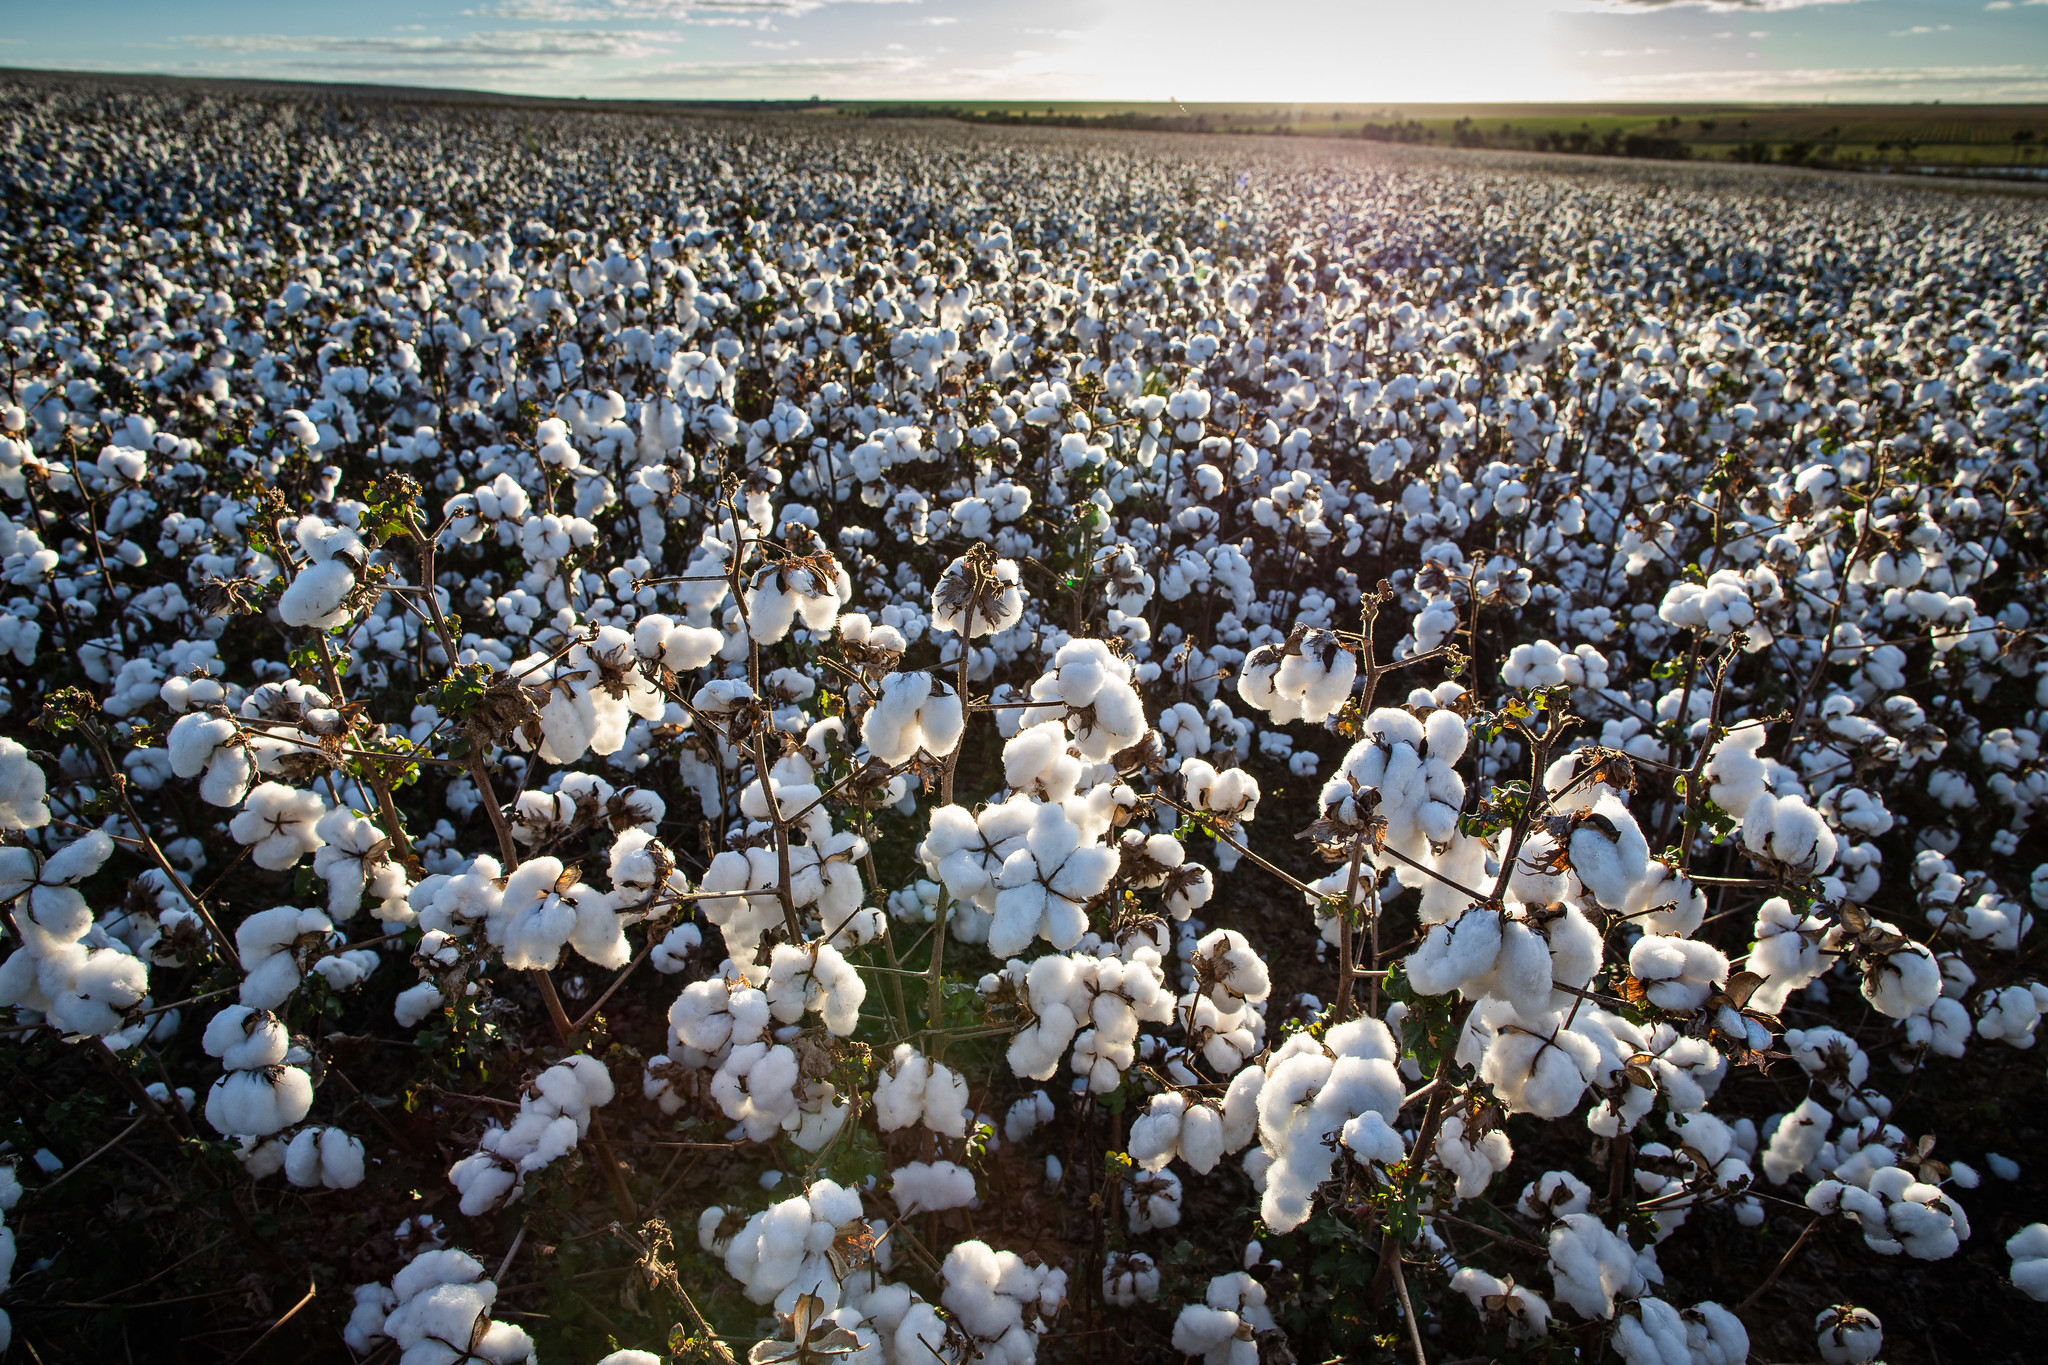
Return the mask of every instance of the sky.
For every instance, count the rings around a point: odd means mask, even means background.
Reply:
[[[525,94],[619,98],[1088,99],[1350,103],[1377,109],[1424,102],[1615,101],[2048,101],[2048,0],[403,0],[232,0],[228,3],[81,0],[42,6],[11,0],[12,19],[0,32],[0,66],[441,86]]]

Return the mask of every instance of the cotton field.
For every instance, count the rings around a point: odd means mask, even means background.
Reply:
[[[2048,1325],[2040,913],[2048,908],[2041,442],[2048,425],[2048,216],[2039,200],[1754,173],[1430,158],[1380,148],[765,117],[735,121],[164,86],[6,85],[0,281],[0,897],[5,897],[0,1335],[18,1358],[562,1362],[1492,1361],[2009,1360]]]

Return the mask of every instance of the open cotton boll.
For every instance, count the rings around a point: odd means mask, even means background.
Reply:
[[[1715,746],[1702,773],[1709,784],[1708,794],[1717,806],[1737,820],[1743,820],[1754,799],[1769,794],[1768,769],[1759,752],[1766,738],[1766,728],[1760,721],[1746,721],[1733,726]]]
[[[1480,1076],[1492,1087],[1495,1097],[1512,1112],[1533,1114],[1540,1118],[1559,1118],[1574,1107],[1600,1062],[1599,1048],[1586,1036],[1563,1026],[1565,1011],[1526,1019],[1511,1007],[1488,1002],[1473,1013],[1472,1020],[1481,1020],[1494,1031],[1479,1059]],[[1474,1036],[1468,1020],[1468,1038]]]
[[[50,816],[46,803],[46,782],[44,772],[28,755],[27,748],[10,738],[0,736],[0,829],[36,829],[48,824]]]
[[[1131,1175],[1125,1180],[1122,1195],[1129,1231],[1137,1234],[1174,1227],[1180,1223],[1183,1192],[1182,1182],[1172,1171],[1163,1169]]]
[[[2007,1240],[2005,1248],[2012,1262],[2010,1276],[2015,1286],[2037,1301],[2048,1301],[2048,1224],[2037,1222],[2026,1226]]]
[[[1647,1286],[1641,1257],[1625,1240],[1589,1213],[1564,1214],[1549,1235],[1549,1256],[1554,1298],[1588,1319],[1609,1319],[1615,1315],[1615,1298],[1643,1295]]]
[[[1038,1333],[1065,1302],[1066,1272],[1056,1267],[1033,1266],[1011,1252],[994,1250],[976,1239],[959,1242],[949,1251],[940,1272],[945,1286],[940,1299],[958,1326],[979,1348],[979,1358],[1019,1365],[1034,1360]]]
[[[1857,1224],[1869,1249],[1883,1255],[1906,1255],[1915,1259],[1938,1260],[1953,1255],[1970,1233],[1969,1221],[1962,1207],[1937,1186],[1918,1181],[1912,1173],[1894,1165],[1874,1170],[1864,1188],[1832,1178],[1815,1183],[1804,1201],[1818,1215],[1842,1214]]]
[[[182,778],[200,778],[201,798],[214,806],[231,807],[241,804],[255,772],[247,747],[240,742],[240,729],[232,718],[190,711],[178,719],[166,736],[166,750],[173,773]]]
[[[1763,1150],[1760,1164],[1765,1178],[1776,1184],[1782,1184],[1809,1165],[1820,1153],[1832,1124],[1832,1116],[1809,1096],[1781,1118]]]
[[[291,1184],[303,1188],[349,1189],[361,1184],[364,1177],[364,1149],[362,1143],[339,1128],[328,1127],[302,1129],[285,1148],[284,1171]]]
[[[873,1097],[878,1126],[885,1133],[921,1123],[936,1133],[957,1138],[965,1136],[967,1123],[968,1084],[958,1070],[930,1061],[908,1043],[898,1046],[887,1068],[877,1078]],[[1028,1099],[1019,1105],[1035,1104]]]
[[[1677,1309],[1654,1297],[1646,1297],[1624,1306],[1616,1321],[1613,1344],[1620,1357],[1630,1365],[1693,1365],[1694,1358],[1688,1347],[1686,1324]]]
[[[208,1055],[218,1058],[227,1070],[253,1070],[282,1063],[289,1049],[289,1033],[281,1021],[266,1009],[255,1009],[242,1003],[221,1009],[209,1022],[202,1038],[202,1047]]]
[[[1799,877],[1818,876],[1835,863],[1839,843],[1821,815],[1797,795],[1772,796],[1765,793],[1751,800],[1742,816],[1742,846],[1762,863],[1784,869],[1788,875]]]
[[[310,791],[300,791],[276,782],[264,782],[249,791],[244,808],[230,821],[229,831],[238,843],[250,846],[250,858],[257,866],[271,870],[290,869],[300,858],[321,846],[317,826],[327,807],[319,795]]]
[[[1332,1028],[1320,1042],[1300,1033],[1290,1036],[1268,1060],[1256,1099],[1259,1143],[1271,1159],[1260,1214],[1275,1232],[1290,1232],[1310,1216],[1315,1191],[1330,1174],[1333,1158],[1330,1140],[1337,1136],[1359,1158],[1393,1163],[1405,1156],[1405,1146],[1391,1127],[1406,1096],[1394,1064],[1399,1052],[1387,1027],[1376,1019],[1354,1019]]]
[[[1835,1305],[1816,1315],[1817,1348],[1825,1365],[1869,1365],[1881,1353],[1883,1341],[1882,1326],[1879,1317],[1869,1310],[1851,1305]]]
[[[401,1027],[416,1027],[445,1003],[445,998],[433,981],[423,981],[400,992],[394,1000],[394,1018]]]
[[[317,910],[280,906],[248,916],[236,929],[237,952],[246,973],[238,993],[242,1004],[260,1010],[275,1010],[294,994],[302,978],[302,962],[325,948],[334,927],[325,914]]]
[[[1158,1266],[1152,1257],[1142,1252],[1113,1252],[1105,1257],[1102,1275],[1103,1298],[1111,1307],[1130,1308],[1141,1302],[1151,1303],[1160,1292],[1161,1278]]]
[[[931,598],[931,630],[975,637],[1003,633],[1021,620],[1024,604],[1019,567],[1012,559],[993,560],[983,551],[954,559],[941,574]]]
[[[877,701],[862,722],[862,739],[874,759],[894,767],[921,753],[943,759],[957,747],[964,728],[964,717],[959,698],[947,684],[936,681],[929,672],[895,673],[882,680]]]
[[[477,1151],[449,1167],[449,1178],[461,1194],[460,1208],[466,1216],[476,1216],[516,1199],[523,1192],[525,1177],[569,1153],[588,1131],[593,1109],[610,1103],[616,1092],[605,1065],[586,1054],[576,1054],[541,1072],[520,1099],[519,1110],[508,1127],[492,1123],[479,1138]]]
[[[1473,1267],[1463,1267],[1452,1275],[1450,1285],[1452,1290],[1465,1296],[1475,1310],[1479,1312],[1489,1327],[1499,1324],[1512,1345],[1548,1336],[1550,1315],[1548,1303],[1532,1290]]]
[[[1187,1356],[1200,1356],[1206,1365],[1257,1365],[1261,1355],[1257,1341],[1258,1334],[1277,1330],[1268,1305],[1264,1286],[1243,1271],[1212,1278],[1201,1303],[1185,1305],[1174,1323],[1172,1347]]]
[[[298,1067],[272,1065],[255,1069],[230,1071],[216,1080],[209,1091],[203,1112],[209,1124],[225,1136],[265,1137],[301,1122],[310,1109],[314,1093],[309,1075]]]
[[[386,1336],[400,1348],[399,1365],[445,1365],[462,1358],[496,1365],[517,1365],[534,1360],[534,1344],[523,1330],[488,1318],[498,1287],[486,1277],[482,1265],[462,1252],[446,1249],[423,1252],[393,1278],[390,1294],[392,1304],[375,1330],[362,1333],[370,1341]],[[357,1311],[366,1329],[382,1296],[366,1300],[358,1290]]]
[[[914,1212],[938,1212],[970,1205],[976,1197],[973,1172],[952,1162],[943,1160],[932,1162],[910,1162],[891,1171],[890,1194],[902,1215]]]
[[[822,943],[804,946],[777,944],[772,951],[768,979],[764,987],[773,1016],[783,1023],[796,1023],[807,1010],[820,1013],[829,1032],[843,1037],[851,1034],[857,1025],[859,1007],[866,997],[866,985],[851,964],[830,944]]]
[[[1612,795],[1599,798],[1590,810],[1576,820],[1567,843],[1571,868],[1594,903],[1604,908],[1622,910],[1651,875],[1651,862],[1647,840],[1625,804]]]
[[[1831,964],[1820,949],[1828,924],[1817,916],[1799,914],[1784,897],[1770,897],[1759,908],[1755,922],[1754,944],[1745,969],[1765,978],[1748,1000],[1751,1007],[1775,1015],[1783,1010],[1791,995],[1812,982]]]
[[[1711,945],[1696,940],[1645,934],[1635,944],[1629,955],[1629,972],[1643,984],[1645,997],[1657,1008],[1680,1014],[1693,1013],[1703,1006],[1711,993],[1726,983],[1730,970],[1727,956]]]
[[[1434,1156],[1455,1181],[1454,1198],[1460,1200],[1475,1198],[1484,1193],[1493,1176],[1506,1169],[1513,1157],[1513,1150],[1506,1133],[1498,1129],[1482,1133],[1476,1132],[1463,1113],[1453,1113],[1445,1118],[1440,1126]]]
[[[1044,804],[1037,806],[1023,846],[1007,856],[996,879],[995,919],[989,931],[988,950],[1001,959],[1022,952],[1034,938],[1043,938],[1062,952],[1077,943],[1087,927],[1086,903],[1106,890],[1119,864],[1115,851],[1083,840],[1082,833],[1059,805]]]

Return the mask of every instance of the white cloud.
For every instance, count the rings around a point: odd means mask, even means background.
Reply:
[[[1828,5],[1858,3],[1862,0],[1602,0],[1607,6],[1623,10],[1646,11],[1682,8],[1700,8],[1729,11],[1773,12]],[[2048,0],[2028,0],[2029,3],[2048,3]]]
[[[1891,31],[1889,36],[1898,37],[1920,36],[1938,32],[1952,31],[1952,25],[1943,24],[1931,26],[1923,24],[1904,29]]]

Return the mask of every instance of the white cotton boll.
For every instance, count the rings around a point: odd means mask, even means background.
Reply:
[[[1480,1059],[1480,1074],[1510,1112],[1529,1112],[1541,1118],[1559,1118],[1575,1106],[1599,1061],[1598,1049],[1588,1038],[1562,1027],[1563,1013],[1530,1021],[1508,1012],[1498,1019],[1498,1030]]]
[[[895,673],[883,680],[877,701],[862,722],[862,739],[875,759],[890,766],[902,764],[921,752],[937,759],[949,755],[957,745],[965,725],[959,698],[950,687],[935,681],[930,673]]]
[[[1749,1359],[1750,1345],[1747,1329],[1732,1312],[1711,1301],[1702,1301],[1684,1314],[1688,1352],[1687,1365],[1745,1365]]]
[[[1832,1116],[1809,1096],[1781,1119],[1765,1147],[1760,1162],[1764,1177],[1775,1184],[1784,1184],[1795,1174],[1804,1169],[1819,1155],[1832,1123]]]
[[[1881,1321],[1877,1315],[1866,1309],[1850,1305],[1837,1305],[1824,1310],[1816,1317],[1817,1346],[1824,1365],[1866,1365],[1875,1360],[1882,1349],[1883,1338]]]
[[[184,778],[202,777],[201,796],[211,805],[231,807],[241,803],[254,769],[246,748],[238,742],[240,731],[233,719],[192,711],[178,719],[166,736],[166,747],[173,773]]]
[[[0,736],[0,829],[28,829],[39,828],[49,823],[50,815],[46,803],[46,784],[44,772],[28,755],[26,748],[12,739]]]
[[[334,926],[321,911],[280,906],[248,916],[235,930],[237,952],[246,973],[238,996],[244,1005],[268,1011],[280,1007],[296,990],[301,980],[300,960],[303,951],[323,946]]]
[[[1480,1134],[1469,1133],[1466,1116],[1454,1113],[1443,1119],[1434,1156],[1455,1181],[1454,1198],[1460,1200],[1475,1198],[1484,1193],[1494,1175],[1507,1168],[1514,1154],[1506,1132],[1497,1130]]]
[[[1548,1302],[1531,1290],[1472,1267],[1460,1268],[1451,1278],[1450,1286],[1453,1291],[1462,1294],[1490,1325],[1497,1319],[1504,1321],[1508,1342],[1517,1344],[1548,1335],[1550,1315]]]
[[[1157,1264],[1152,1257],[1142,1252],[1115,1252],[1105,1258],[1102,1283],[1104,1300],[1113,1307],[1130,1308],[1141,1302],[1155,1301],[1160,1291],[1161,1277]]]
[[[1776,796],[1765,794],[1750,801],[1741,820],[1743,848],[1764,862],[1782,867],[1794,877],[1818,876],[1834,864],[1839,842],[1821,815],[1796,794]]]
[[[310,1110],[313,1094],[310,1077],[298,1067],[272,1066],[259,1069],[231,1071],[216,1080],[209,1091],[204,1110],[208,1123],[225,1136],[267,1137],[301,1121]]]
[[[1474,906],[1455,918],[1430,927],[1421,943],[1410,955],[1405,964],[1411,986],[1422,995],[1440,995],[1456,990],[1491,973],[1500,954],[1502,939],[1502,917],[1498,912]]]
[[[1744,818],[1752,801],[1769,793],[1767,766],[1758,753],[1766,738],[1766,729],[1760,721],[1745,721],[1732,727],[1714,749],[1702,773],[1709,784],[1709,796],[1718,807],[1737,820]]]
[[[906,1215],[912,1212],[940,1212],[969,1205],[976,1197],[973,1172],[950,1161],[930,1162],[911,1162],[892,1171],[890,1193],[900,1213]]]
[[[1651,862],[1647,841],[1624,803],[1612,795],[1603,795],[1573,829],[1568,842],[1571,868],[1596,904],[1609,909],[1623,909],[1650,875]]]
[[[1922,945],[1909,941],[1896,948],[1871,957],[1864,962],[1861,984],[1862,995],[1878,1012],[1893,1018],[1903,1018],[1933,1005],[1941,995],[1941,978],[1939,968],[1931,952]],[[1872,924],[1895,934],[1896,928],[1874,919]]]
[[[1162,1169],[1178,1154],[1183,1119],[1188,1109],[1187,1098],[1179,1092],[1169,1091],[1152,1096],[1145,1112],[1132,1120],[1126,1145],[1128,1154],[1139,1169],[1150,1172]]]
[[[1678,1310],[1656,1298],[1645,1297],[1625,1307],[1616,1322],[1613,1344],[1620,1357],[1630,1365],[1693,1365],[1693,1356],[1687,1345],[1686,1325]]]
[[[1622,1238],[1588,1213],[1565,1214],[1549,1234],[1549,1254],[1555,1298],[1588,1319],[1609,1319],[1615,1315],[1615,1298],[1640,1295],[1646,1288],[1637,1253]]]
[[[1765,979],[1750,996],[1749,1006],[1773,1015],[1783,1010],[1791,994],[1811,983],[1830,964],[1820,950],[1827,924],[1817,916],[1799,914],[1784,897],[1770,897],[1759,907],[1754,930],[1754,944],[1745,968]]]
[[[2037,1301],[2048,1301],[2048,1224],[2036,1222],[2027,1226],[2007,1240],[2005,1248],[2012,1261],[2010,1276],[2015,1286]]]
[[[337,558],[303,566],[276,603],[279,617],[285,625],[326,631],[340,625],[350,617],[345,601],[355,588],[356,579],[349,563]]]
[[[377,1283],[358,1285],[354,1292],[354,1305],[349,1319],[343,1330],[344,1343],[360,1357],[372,1354],[375,1340],[384,1335],[383,1328],[390,1309],[396,1305],[396,1297],[388,1287]]]
[[[1053,1119],[1056,1111],[1050,1097],[1041,1088],[1014,1102],[1006,1113],[1003,1128],[1004,1140],[1013,1144],[1021,1142]]]
[[[1122,1196],[1129,1228],[1133,1235],[1177,1226],[1181,1220],[1183,1190],[1180,1178],[1168,1169],[1129,1176],[1124,1185]]]
[[[962,634],[972,638],[1001,633],[1013,627],[1022,616],[1024,602],[1019,569],[1015,561],[1004,559],[988,564],[963,556],[952,561],[941,575],[931,597],[931,631]]]
[[[244,809],[230,821],[230,834],[240,843],[251,846],[251,859],[262,868],[284,871],[321,845],[317,824],[326,811],[325,804],[317,793],[295,789],[276,782],[266,782],[249,791]]]
[[[1680,1014],[1692,1013],[1704,1005],[1710,994],[1726,982],[1730,971],[1727,956],[1709,944],[1695,940],[1645,934],[1630,951],[1629,970],[1643,984],[1646,998],[1657,1008]]]
[[[238,1004],[225,1007],[210,1020],[202,1038],[202,1047],[208,1055],[218,1058],[226,1070],[253,1070],[282,1063],[290,1046],[288,1031],[280,1020],[268,1011]]]
[[[300,1188],[348,1189],[360,1184],[364,1174],[364,1150],[362,1144],[340,1128],[304,1128],[286,1145],[283,1168],[288,1182]]]
[[[394,1018],[401,1027],[416,1027],[445,1003],[445,999],[434,982],[424,981],[401,991],[394,1000]]]

